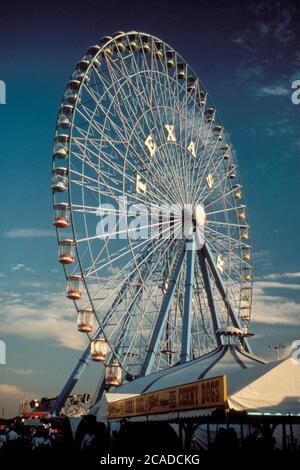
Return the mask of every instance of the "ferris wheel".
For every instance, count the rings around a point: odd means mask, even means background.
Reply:
[[[247,336],[251,310],[252,288],[251,252],[246,204],[234,152],[213,104],[195,72],[174,49],[159,39],[147,34],[135,32],[119,32],[110,37],[105,37],[92,47],[77,65],[67,84],[58,115],[53,150],[52,185],[54,208],[54,217],[59,247],[59,262],[63,264],[67,280],[67,296],[74,301],[77,314],[78,331],[87,333],[90,343],[62,392],[61,399],[75,384],[83,365],[89,358],[105,364],[105,376],[100,383],[110,386],[199,357],[222,344],[225,332],[231,328],[236,332],[236,339],[244,349],[249,351]]]

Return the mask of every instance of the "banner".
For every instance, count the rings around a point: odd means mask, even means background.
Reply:
[[[108,403],[107,415],[108,419],[115,419],[143,415],[164,413],[220,406],[224,405],[227,399],[226,375],[208,379],[152,392],[126,399]]]

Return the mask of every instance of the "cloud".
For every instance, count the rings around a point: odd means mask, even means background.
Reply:
[[[262,134],[265,136],[291,136],[290,142],[293,142],[294,145],[298,139],[297,138],[293,141],[294,137],[294,136],[298,136],[298,132],[297,123],[289,117],[286,117],[284,113],[277,113],[272,120],[269,119],[265,121],[261,121],[256,124],[256,134]],[[288,155],[283,155],[283,158],[288,158]],[[297,155],[294,151],[292,155]]]
[[[247,82],[250,80],[257,79],[263,76],[264,72],[262,67],[260,66],[262,65],[254,65],[250,66],[241,66],[236,72],[237,75],[239,79],[243,82]]]
[[[17,375],[22,376],[31,376],[33,374],[38,373],[38,371],[34,371],[31,369],[10,369],[11,372]]]
[[[16,229],[11,229],[6,232],[5,231],[2,235],[3,238],[8,238],[12,239],[19,238],[33,238],[48,237],[55,236],[55,231],[53,230],[40,229],[28,228],[14,228]]]
[[[276,273],[263,276],[263,279],[273,280],[282,279],[296,279],[300,278],[300,272],[289,272],[287,273]]]
[[[281,43],[286,44],[295,37],[295,32],[291,26],[293,15],[294,7],[280,0],[275,3],[273,2],[265,2],[263,1],[253,2],[249,4],[249,10],[257,16],[263,18],[267,15],[271,20],[267,23],[263,21],[255,24],[262,36],[270,36],[268,37]]]
[[[262,86],[255,91],[254,93],[255,95],[260,97],[267,96],[286,96],[291,94],[290,89],[285,86],[285,85],[278,83],[276,84],[271,84],[266,86]]]
[[[273,33],[273,37],[278,41],[285,44],[289,42],[290,40],[294,38],[295,35],[293,30],[289,27],[291,23],[292,17],[291,12],[287,9],[281,9],[280,14],[280,18],[281,18],[274,26]]]
[[[282,326],[299,327],[300,309],[300,304],[280,293],[269,293],[269,289],[300,289],[300,285],[296,284],[289,284],[276,282],[258,281],[253,284],[253,295],[252,318],[253,322],[259,323],[274,328]]]
[[[76,316],[75,309],[72,302],[67,300],[62,293],[56,294],[41,291],[38,297],[33,301],[28,300],[28,296],[23,296],[15,292],[7,292],[5,296],[2,300],[0,317],[1,321],[1,335],[8,334],[34,340],[45,341],[52,344],[78,350],[82,350],[86,344],[86,336],[82,334],[78,333],[76,326]]]
[[[297,51],[295,54],[295,60],[294,64],[297,66],[300,66],[300,51]]]
[[[19,408],[21,401],[27,398],[35,397],[41,395],[31,390],[24,390],[15,385],[4,383],[0,383],[0,398],[1,408],[5,409],[5,417],[13,417],[18,414]]]
[[[17,386],[8,384],[0,384],[0,394],[8,395],[16,397],[23,397],[25,394],[25,392]]]
[[[21,263],[19,263],[15,265],[10,268],[12,272],[13,271],[21,271],[32,272],[34,271],[30,268]]]
[[[274,282],[262,281],[258,281],[255,283],[257,288],[268,289],[285,289],[300,290],[300,284],[289,284],[282,282]]]
[[[270,29],[270,28],[269,24],[265,23],[258,23],[257,26],[258,29],[261,35],[261,36],[265,36],[269,33]]]
[[[259,250],[261,251],[254,252],[253,256],[255,260],[260,260],[265,258],[269,258],[271,255],[271,251],[269,250]]]
[[[294,144],[296,147],[300,147],[300,139],[297,139],[294,143]]]

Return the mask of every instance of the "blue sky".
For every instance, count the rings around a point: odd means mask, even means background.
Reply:
[[[89,46],[97,42],[101,36],[120,30],[139,30],[158,36],[178,50],[197,73],[215,103],[236,150],[246,194],[251,226],[255,274],[252,331],[257,334],[252,344],[255,352],[268,358],[273,356],[267,344],[289,344],[295,339],[300,339],[299,319],[300,315],[299,198],[300,105],[293,105],[291,99],[291,82],[300,78],[300,36],[299,32],[300,2],[266,1],[245,2],[206,0],[195,2],[154,1],[150,2],[126,1],[105,2],[88,0],[84,1],[2,2],[1,7],[0,30],[0,79],[7,83],[7,105],[0,105],[0,138],[2,206],[0,223],[1,253],[0,286],[1,291],[0,336],[7,343],[7,366],[0,366],[0,412],[4,406],[6,415],[12,414],[23,395],[52,396],[57,394],[86,340],[75,331],[73,306],[65,299],[65,278],[56,260],[57,246],[51,222],[52,214],[50,186],[51,150],[56,115],[64,87],[73,68]],[[97,368],[91,366],[80,388],[84,392],[97,378]]]

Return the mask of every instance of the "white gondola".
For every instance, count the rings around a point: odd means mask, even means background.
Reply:
[[[71,119],[74,107],[70,104],[65,104],[67,105],[62,105],[60,111],[59,115],[58,120],[57,126],[63,129],[66,129],[70,128],[71,124]]]
[[[129,50],[136,51],[138,47],[137,39],[135,34],[133,34],[128,36],[128,41],[126,47]]]
[[[124,37],[120,37],[116,39],[114,47],[114,50],[119,52],[122,53],[124,52],[126,48],[124,42]],[[125,35],[123,34],[125,33],[120,31],[113,34],[113,37],[118,37],[116,36]]]
[[[63,229],[67,228],[69,227],[70,207],[68,203],[58,203],[54,205],[54,214],[53,225],[58,228]]]
[[[91,46],[88,50],[86,55],[87,59],[92,60],[95,56],[99,52],[101,48],[100,45],[96,44],[96,45]]]
[[[163,46],[162,42],[160,42],[156,41],[155,44],[155,56],[160,59],[163,59],[164,55],[163,50]]]
[[[202,90],[200,90],[197,98],[197,103],[199,107],[203,108],[205,106],[207,94]]]
[[[224,144],[220,145],[220,149],[223,154],[223,156],[224,160],[228,160],[230,159],[232,155],[231,154],[231,148],[230,144],[226,143],[222,143]]]
[[[112,40],[112,37],[108,36],[106,36],[102,38],[99,43],[102,47],[102,54],[107,57],[111,57],[113,54],[112,48],[111,44],[107,44]]]
[[[178,79],[184,79],[186,76],[186,64],[182,63],[178,63],[177,66],[177,75]]]
[[[149,37],[148,36],[144,36],[141,38],[142,42],[142,48],[141,48],[143,52],[147,54],[150,53],[151,49]]]
[[[226,152],[231,149],[231,148],[230,144],[222,144],[220,148],[222,151]]]
[[[205,117],[207,122],[209,123],[213,123],[215,120],[215,108],[206,108],[204,112]]]
[[[241,190],[242,186],[239,184],[237,184],[233,186],[234,193],[233,194],[234,198],[239,200],[242,199],[242,194]]]
[[[228,169],[229,171],[228,176],[231,180],[232,179],[236,178],[236,173],[235,168],[236,170],[236,165],[234,164],[229,164]]]
[[[242,259],[246,261],[252,260],[251,259],[251,252],[250,248],[246,247],[242,247]]]
[[[69,154],[68,150],[68,146],[59,144],[57,144],[54,146],[53,153],[53,158],[56,159],[67,159]]]
[[[224,160],[228,160],[232,157],[231,156],[230,152],[228,152],[224,153],[224,157],[223,155]]]
[[[252,279],[252,277],[251,268],[247,267],[244,267],[243,270],[243,279],[246,281],[250,282]]]
[[[250,321],[250,314],[251,312],[250,307],[248,307],[244,306],[246,307],[241,307],[240,310],[240,316],[243,321]]]
[[[57,192],[59,193],[64,192],[67,190],[68,184],[68,171],[66,168],[62,167],[57,167],[52,170],[52,188],[53,192]]]
[[[68,298],[73,300],[77,300],[81,299],[82,295],[82,279],[81,275],[77,274],[71,276],[69,276],[67,282],[67,296]]]
[[[166,64],[168,68],[172,68],[175,67],[175,55],[174,51],[170,51],[170,50],[166,52],[166,60],[167,58]]]
[[[97,338],[98,339],[94,339],[91,343],[91,359],[96,362],[105,362],[107,357],[108,350],[108,346],[107,342],[103,339]]]
[[[60,144],[68,144],[70,139],[70,138],[69,134],[57,134],[55,137],[55,143]]]
[[[245,241],[249,240],[249,235],[248,226],[244,225],[246,226],[240,226],[241,232],[240,236],[241,240]]]
[[[58,261],[63,264],[73,264],[74,262],[74,251],[75,253],[74,246],[74,240],[70,239],[64,239],[66,240],[62,240],[59,242],[59,246]]]
[[[122,371],[121,367],[117,364],[107,364],[105,370],[105,383],[107,387],[109,386],[113,386],[115,387],[120,385],[122,381]]]
[[[187,80],[187,91],[190,93],[195,91],[196,89],[197,80],[196,77],[192,76],[189,76]]]
[[[223,126],[221,125],[217,125],[219,126],[215,126],[213,129],[214,138],[218,141],[222,140],[223,136],[222,137],[223,131]]]
[[[94,313],[92,309],[81,309],[78,311],[77,318],[77,328],[79,332],[87,333],[91,333],[93,331],[94,321]]]
[[[68,81],[68,83],[67,88],[65,94],[65,98],[68,103],[73,104],[75,103],[78,97],[79,89],[81,85],[81,80],[75,79]]]
[[[239,211],[237,216],[239,216],[237,217],[241,220],[246,220],[247,216],[246,217],[246,213],[243,209],[243,211]]]
[[[74,72],[74,78],[78,80],[82,80],[85,77],[86,73],[87,70],[90,64],[90,61],[84,59],[78,63]]]
[[[241,290],[241,300],[244,302],[250,302],[252,297],[252,288],[250,287],[242,287]]]

